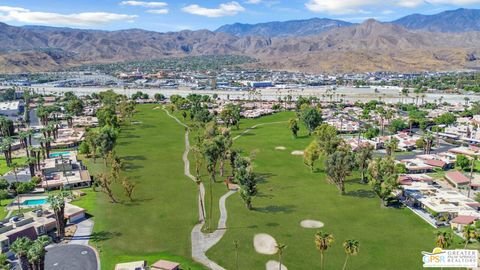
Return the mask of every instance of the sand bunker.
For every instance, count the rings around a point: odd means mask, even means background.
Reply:
[[[157,106],[158,107],[154,107],[153,110],[157,110],[161,108]]]
[[[313,220],[304,220],[299,224],[304,228],[322,228],[324,225],[325,224],[319,221]]]
[[[276,246],[277,246],[276,240],[271,236],[267,234],[256,234],[254,237],[253,241],[254,247],[257,253],[263,254],[270,255],[276,254],[277,250]]]
[[[271,260],[266,263],[266,270],[279,270],[280,268],[280,266],[279,262],[274,260]],[[288,270],[286,266],[282,264],[281,267],[282,270]]]
[[[297,151],[292,151],[291,154],[294,155],[300,156],[304,154],[304,151],[296,150]]]
[[[286,147],[282,146],[279,146],[275,147],[275,150],[286,150]]]
[[[142,124],[142,122],[140,121],[132,121],[131,124],[136,125]]]

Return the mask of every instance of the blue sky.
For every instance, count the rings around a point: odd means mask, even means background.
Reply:
[[[163,32],[168,31],[207,29],[213,30],[224,24],[239,22],[246,23],[253,23],[322,17],[335,18],[355,22],[360,22],[368,18],[374,18],[381,21],[389,21],[413,13],[431,14],[460,7],[471,8],[480,8],[480,0],[239,0],[235,1],[225,0],[169,0],[147,1],[97,0],[0,0],[0,21],[13,25],[38,25],[63,26],[81,28],[115,30],[119,29],[138,28]]]

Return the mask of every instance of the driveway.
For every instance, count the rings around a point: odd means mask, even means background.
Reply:
[[[45,267],[46,270],[98,270],[98,265],[97,256],[95,252],[91,247],[83,245],[67,244],[69,245],[60,245],[47,248],[47,252],[46,256]]]
[[[90,219],[84,219],[76,224],[77,226],[76,232],[71,240],[68,244],[88,245],[89,240],[93,231],[94,222]]]

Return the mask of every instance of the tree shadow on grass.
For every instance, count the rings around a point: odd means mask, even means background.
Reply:
[[[122,202],[123,205],[129,207],[137,206],[143,204],[141,203],[149,202],[153,200],[153,198],[149,198],[135,199],[134,197],[133,201],[126,201]]]
[[[257,229],[259,226],[255,224],[251,225],[245,226],[229,226],[228,228],[229,230],[240,229]]]
[[[146,160],[146,157],[143,155],[132,155],[130,156],[123,156],[122,159],[127,161],[142,160],[140,161]]]
[[[267,183],[269,178],[276,176],[275,174],[271,173],[255,173],[255,177],[257,181],[257,183],[262,183],[260,184]]]
[[[142,124],[141,127],[142,129],[151,128],[157,127],[157,126],[150,124]]]
[[[296,207],[295,205],[285,205],[281,206],[273,205],[269,205],[271,206],[261,207],[255,207],[254,210],[258,212],[265,213],[292,213]]]
[[[128,165],[127,163],[124,167],[124,169],[128,171],[133,170],[142,169],[145,167],[142,165],[138,165],[130,163]]]
[[[90,239],[92,242],[96,242],[96,243],[108,240],[112,238],[121,236],[123,234],[119,232],[99,231],[101,232],[93,232],[90,237]]]
[[[118,142],[117,141],[116,146],[126,146],[132,143],[127,141],[121,141],[123,142]]]
[[[240,138],[243,137],[251,136],[255,136],[256,134],[254,132],[250,131],[247,132],[242,134],[238,134],[241,135]]]
[[[274,197],[273,195],[264,193],[262,192],[257,192],[256,197],[263,198],[268,198],[270,199]]]
[[[372,191],[360,189],[359,190],[349,191],[344,194],[347,196],[363,198],[373,198],[377,195]]]
[[[127,134],[129,135],[125,136],[126,138],[131,139],[136,139],[143,138],[141,136],[132,134]]]

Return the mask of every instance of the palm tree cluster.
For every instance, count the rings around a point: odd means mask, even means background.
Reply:
[[[324,261],[325,261],[324,257],[327,250],[331,248],[334,242],[334,236],[328,232],[322,231],[318,231],[315,235],[315,243],[316,247],[320,254],[320,263],[321,269],[324,269]],[[358,254],[359,252],[359,241],[352,239],[348,239],[343,242],[343,248],[346,255],[345,261],[342,269],[345,270],[348,262],[349,258]]]
[[[16,255],[19,260],[20,268],[22,270],[45,270],[45,259],[46,251],[45,247],[51,243],[51,238],[44,235],[39,237],[35,240],[32,240],[26,237],[22,237],[18,238],[14,241],[10,247],[10,250]]]

